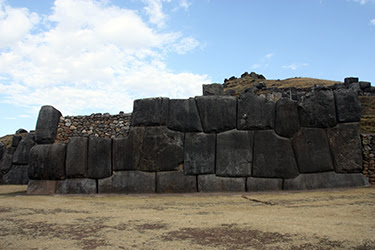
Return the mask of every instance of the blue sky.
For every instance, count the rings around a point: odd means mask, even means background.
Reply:
[[[201,94],[201,84],[222,82],[233,75],[238,77],[244,72],[256,71],[269,79],[283,79],[291,77],[309,77],[342,81],[347,76],[358,76],[361,80],[375,83],[375,0],[165,0],[45,0],[41,1],[23,0],[0,0],[0,136],[13,133],[19,128],[34,130],[39,109],[43,105],[53,105],[65,115],[87,115],[98,112],[116,114],[120,111],[131,112],[134,99],[158,96],[174,98],[186,98]]]

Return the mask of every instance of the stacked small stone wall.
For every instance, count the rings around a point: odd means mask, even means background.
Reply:
[[[361,135],[362,141],[362,145],[363,145],[362,149],[363,153],[363,174],[368,178],[370,183],[374,185],[375,183],[375,134],[363,134]]]
[[[360,115],[360,104],[356,93],[349,89],[336,90],[315,90],[303,97],[298,103],[287,98],[282,98],[276,102],[271,101],[248,92],[237,98],[229,96],[200,96],[188,99],[152,98],[135,100],[129,136],[123,138],[79,137],[72,137],[68,144],[53,143],[53,135],[56,131],[61,113],[49,105],[41,108],[36,130],[36,144],[30,152],[29,182],[28,193],[127,193],[204,192],[232,192],[350,187],[368,185],[368,181],[362,173],[362,151],[359,127]]]

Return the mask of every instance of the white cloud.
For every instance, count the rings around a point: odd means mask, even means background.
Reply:
[[[268,53],[270,54],[266,54],[264,57],[265,59],[269,59],[273,57],[275,55],[272,53]]]
[[[375,3],[375,0],[351,0],[354,2],[360,3],[362,5],[369,3]]]
[[[165,22],[167,18],[167,16],[162,10],[162,0],[144,0],[144,1],[147,5],[144,9],[149,16],[149,21],[150,23],[155,25],[159,28],[163,28],[165,26]]]
[[[201,94],[201,85],[211,83],[208,75],[198,75],[191,73],[173,73],[165,63],[165,59],[169,53],[185,54],[201,45],[196,39],[177,32],[163,32],[148,25],[136,11],[109,5],[104,1],[86,0],[56,0],[52,14],[44,18],[38,25],[45,24],[39,33],[29,33],[35,26],[36,22],[26,22],[32,24],[20,35],[13,39],[10,47],[0,50],[0,89],[6,96],[3,101],[30,108],[35,111],[42,105],[48,104],[53,105],[65,114],[82,114],[87,109],[105,112],[132,111],[132,99],[156,96],[165,96],[173,98],[184,98]],[[19,12],[27,16],[33,15],[27,9],[17,9],[4,4],[2,16],[9,16],[8,13]],[[154,4],[161,8],[162,1],[147,1],[147,6]],[[155,17],[153,24],[157,25],[163,22]],[[13,23],[11,29],[19,27],[17,23]]]
[[[373,19],[370,21],[370,25],[374,25],[375,27],[375,19]]]
[[[293,70],[295,70],[301,67],[305,67],[309,65],[306,63],[293,63],[289,65],[285,65],[281,67],[283,68]]]
[[[185,10],[186,11],[187,11],[191,4],[188,0],[180,0],[179,2],[179,6]]]

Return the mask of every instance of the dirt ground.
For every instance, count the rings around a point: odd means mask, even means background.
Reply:
[[[178,249],[333,249],[375,249],[375,186],[363,188],[301,192],[256,193],[212,194],[136,195],[106,195],[80,196],[76,195],[30,196],[25,194],[26,186],[0,186],[0,249],[28,249],[32,248],[49,249]]]

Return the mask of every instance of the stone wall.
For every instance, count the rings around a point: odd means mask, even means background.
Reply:
[[[363,148],[362,146],[363,156],[363,174],[368,178],[370,183],[374,185],[375,183],[375,134],[361,134],[362,142]]]
[[[59,111],[50,106],[42,107],[38,120],[35,137],[38,143],[30,151],[29,182],[28,193],[129,193],[202,192],[232,192],[350,187],[368,185],[368,181],[362,173],[362,149],[359,131],[360,111],[360,104],[356,93],[350,89],[339,89],[335,90],[315,89],[297,102],[284,97],[275,102],[248,92],[237,97],[225,96],[202,96],[186,99],[152,98],[135,100],[129,135],[121,138],[105,138],[91,135],[86,137],[71,137],[68,144],[52,143],[50,137],[57,131],[59,120],[48,118],[62,115]]]

